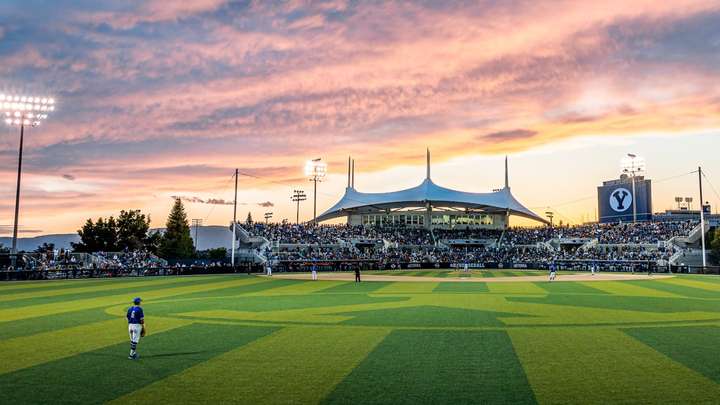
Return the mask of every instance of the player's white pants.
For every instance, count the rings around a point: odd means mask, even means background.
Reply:
[[[317,273],[314,269],[312,272],[312,280],[317,280]]]
[[[142,325],[140,324],[129,324],[128,326],[130,339],[131,343],[137,344],[139,342],[141,335]]]
[[[268,276],[272,276],[272,269],[268,267],[267,270],[267,274]]]

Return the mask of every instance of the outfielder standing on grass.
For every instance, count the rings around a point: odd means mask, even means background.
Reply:
[[[557,267],[555,263],[553,262],[552,262],[549,267],[549,281],[551,282],[555,280],[556,276],[556,269]]]
[[[141,298],[137,297],[133,299],[133,306],[128,309],[127,313],[128,327],[130,339],[130,352],[129,359],[134,360],[138,358],[138,355],[136,349],[140,338],[145,336],[146,333],[144,321],[144,314],[142,309],[140,306]]]

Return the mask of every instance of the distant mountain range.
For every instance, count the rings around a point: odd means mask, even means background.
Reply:
[[[232,233],[226,226],[202,226],[197,228],[197,235],[199,242],[198,250],[203,250],[220,247],[231,248]],[[32,251],[44,243],[53,243],[57,249],[67,249],[71,248],[71,242],[78,243],[80,239],[76,232],[66,234],[53,234],[30,237],[26,237],[18,238],[18,249],[25,251]],[[0,243],[5,247],[10,247],[12,243],[12,237],[0,237]],[[195,228],[191,228],[191,237],[195,240]],[[163,231],[165,228],[157,228],[152,231],[160,230]]]

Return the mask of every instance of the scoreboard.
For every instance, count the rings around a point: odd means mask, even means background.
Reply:
[[[633,222],[633,201],[636,208],[636,216],[638,221],[646,221],[652,219],[652,199],[651,180],[640,176],[635,176],[635,192],[633,195],[633,189],[632,178],[624,175],[620,179],[607,181],[598,187],[598,210],[600,223],[623,222]]]

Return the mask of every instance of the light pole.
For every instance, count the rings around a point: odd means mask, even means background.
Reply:
[[[20,130],[20,136],[15,205],[12,245],[12,261],[14,267],[17,254],[17,240],[19,213],[22,161],[24,137],[24,131],[26,127],[34,127],[39,125],[42,121],[48,117],[48,113],[54,111],[55,107],[55,99],[46,97],[36,97],[0,94],[0,109],[3,113],[5,123],[12,126],[19,126]]]
[[[192,225],[194,228],[194,235],[195,233],[194,241],[196,249],[197,250],[199,250],[198,231],[198,227],[202,225],[203,219],[192,219],[191,221]]]
[[[264,216],[266,223],[266,225],[271,217],[272,219],[273,214],[272,212],[266,212],[264,215]]]
[[[683,197],[675,197],[674,200],[677,204],[678,209],[681,209],[681,205],[683,201]]]
[[[303,190],[295,189],[292,196],[291,195],[291,200],[296,203],[297,207],[296,216],[296,223],[299,224],[299,209],[300,203],[301,201],[305,201],[307,198],[305,193]]]
[[[689,211],[693,209],[692,208],[693,197],[685,197],[684,200],[687,206],[687,208]]]
[[[623,166],[623,172],[631,175],[632,189],[632,196],[633,218],[633,222],[637,222],[636,193],[635,179],[636,175],[644,171],[645,171],[645,163],[644,159],[634,154],[628,153],[625,159],[624,157],[622,164]]]
[[[551,229],[553,227],[553,223],[554,213],[551,211],[546,211],[545,214],[549,219],[550,223],[550,224]]]
[[[327,171],[327,164],[321,161],[321,158],[317,158],[306,162],[305,173],[314,184],[313,207],[313,225],[316,225],[317,209],[316,211],[317,193],[317,183],[322,182],[326,175]]]

